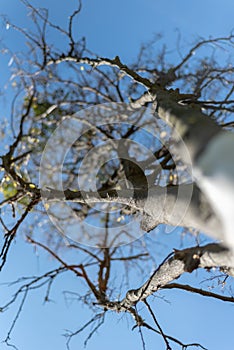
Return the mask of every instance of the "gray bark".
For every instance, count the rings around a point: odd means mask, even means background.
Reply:
[[[143,285],[137,289],[128,291],[124,299],[119,302],[112,302],[108,305],[110,309],[114,309],[118,311],[123,311],[128,310],[133,307],[136,303],[145,299],[174,280],[180,277],[183,273],[188,272],[190,273],[199,268],[209,269],[218,267],[230,275],[234,277],[234,254],[226,248],[218,244],[208,244],[202,247],[195,247],[182,250],[175,250],[174,254],[161,264],[157,269]]]
[[[182,226],[188,228],[192,228],[206,233],[214,237],[221,239],[221,226],[219,221],[197,186],[192,185],[169,186],[167,187],[153,186],[146,190],[135,190],[133,195],[133,190],[118,190],[112,189],[108,191],[94,192],[74,191],[68,190],[62,191],[50,189],[42,191],[42,197],[47,201],[59,201],[63,200],[80,203],[94,203],[107,202],[112,203],[114,202],[124,204],[141,213],[142,217],[141,225],[143,229],[148,232],[160,224],[165,224],[173,226]]]

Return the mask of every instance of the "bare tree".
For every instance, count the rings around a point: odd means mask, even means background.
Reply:
[[[185,344],[180,340],[164,333],[151,306],[154,302],[149,297],[163,289],[179,289],[233,303],[234,297],[174,282],[182,275],[200,269],[209,271],[214,267],[222,273],[222,282],[234,274],[233,203],[234,172],[232,147],[234,143],[232,114],[234,109],[233,68],[230,60],[234,46],[234,34],[218,38],[200,39],[186,52],[178,46],[178,62],[169,62],[165,46],[155,55],[154,41],[142,46],[136,61],[127,66],[118,55],[114,58],[99,57],[88,49],[84,38],[76,39],[73,34],[74,21],[81,11],[81,2],[69,18],[67,29],[51,22],[47,10],[34,8],[27,0],[20,0],[29,10],[34,29],[25,29],[5,19],[5,25],[21,33],[27,41],[29,51],[11,53],[13,71],[11,79],[15,88],[15,97],[12,102],[9,126],[12,134],[4,136],[9,148],[1,157],[2,180],[1,221],[4,238],[0,254],[1,270],[10,258],[11,246],[20,228],[29,243],[44,250],[57,261],[58,267],[40,276],[20,279],[14,295],[0,310],[4,311],[23,295],[19,309],[5,340],[9,344],[12,331],[29,292],[47,285],[45,301],[49,300],[51,285],[58,276],[65,272],[72,272],[74,277],[85,281],[88,290],[77,298],[93,310],[94,316],[78,330],[67,334],[67,348],[74,336],[91,326],[89,339],[104,322],[106,312],[111,311],[127,313],[132,316],[135,327],[139,327],[144,349],[143,327],[161,335],[167,349],[173,349],[173,342],[185,349],[191,346],[205,347],[197,343]],[[194,235],[194,246],[174,250],[150,273],[158,252],[147,245],[147,241],[161,223],[174,228],[173,235],[179,234],[176,227],[183,227],[184,233]],[[128,272],[137,269],[144,275],[144,282],[132,290]],[[62,256],[66,250],[81,252],[79,260],[71,264]],[[153,324],[145,321],[137,309],[138,303],[143,303],[152,317]],[[61,36],[61,47],[56,47],[49,39],[51,32]],[[123,272],[123,281],[116,279],[112,269],[116,264]],[[201,245],[199,239],[201,232],[209,235],[213,242]],[[228,57],[219,61],[219,51]],[[43,235],[38,239],[38,225]]]

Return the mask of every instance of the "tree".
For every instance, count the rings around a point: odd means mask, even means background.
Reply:
[[[180,289],[233,303],[234,297],[174,281],[184,274],[200,269],[208,270],[218,267],[217,281],[225,283],[228,277],[234,275],[234,263],[232,229],[234,165],[231,149],[234,142],[232,130],[233,94],[233,68],[230,63],[234,37],[232,33],[226,37],[202,39],[197,42],[175,62],[168,62],[163,47],[156,62],[153,52],[156,39],[147,45],[143,45],[135,62],[127,66],[118,55],[114,58],[99,57],[88,49],[84,38],[77,40],[73,34],[75,20],[81,10],[81,3],[70,16],[67,29],[51,22],[46,9],[37,9],[25,0],[21,0],[29,10],[35,29],[30,31],[5,20],[5,26],[19,31],[26,39],[30,51],[13,54],[11,59],[13,67],[11,79],[15,88],[11,117],[12,135],[6,137],[9,149],[1,156],[2,180],[1,223],[4,235],[1,253],[1,269],[5,266],[13,249],[12,244],[21,226],[29,243],[46,251],[58,262],[58,267],[40,276],[19,280],[20,285],[11,299],[1,308],[3,312],[22,295],[24,296],[18,312],[22,310],[26,297],[31,290],[47,285],[45,301],[49,301],[51,285],[63,272],[72,272],[75,277],[86,282],[86,290],[79,293],[79,300],[94,309],[94,317],[75,332],[67,334],[67,347],[72,337],[91,325],[88,340],[104,322],[105,315],[110,311],[129,314],[133,317],[134,327],[146,328],[162,336],[166,349],[172,349],[175,343],[182,348],[195,346],[205,348],[198,344],[185,344],[180,340],[164,333],[152,308],[151,296],[163,289]],[[151,274],[143,268],[157,258],[157,251],[149,246],[147,241],[154,238],[155,229],[163,223],[175,234],[180,234],[179,225],[186,235],[192,234],[196,245],[175,250],[164,257]],[[144,273],[144,282],[133,290],[128,274],[124,272],[124,281],[115,277],[115,262],[121,271],[125,263],[127,272],[138,269]],[[154,325],[144,319],[137,307],[142,302],[153,319]],[[71,263],[66,258],[66,251],[81,251],[79,260]],[[49,39],[54,33],[61,36],[61,47],[55,47]],[[205,244],[200,242],[200,231],[208,234],[211,240]],[[5,340],[9,343],[12,330],[18,317],[16,316]],[[55,233],[57,229],[61,232],[60,237]],[[228,57],[220,57],[218,51]],[[199,57],[193,57],[196,50]]]

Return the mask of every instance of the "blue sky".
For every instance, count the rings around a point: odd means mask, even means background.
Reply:
[[[183,44],[187,46],[199,36],[212,36],[227,35],[234,26],[233,18],[234,8],[233,0],[225,0],[221,2],[217,0],[178,1],[168,0],[121,0],[117,1],[109,0],[84,0],[83,10],[76,24],[76,31],[78,36],[86,36],[88,47],[93,51],[107,57],[112,57],[118,54],[124,62],[129,62],[136,57],[140,44],[151,39],[155,33],[162,33],[169,48],[175,49],[179,29],[183,39]],[[233,348],[234,337],[233,332],[233,305],[207,299],[197,296],[192,297],[182,292],[163,292],[170,304],[156,298],[157,315],[165,332],[186,342],[198,340],[210,349],[215,350],[221,349],[229,350]],[[60,335],[64,333],[65,328],[74,330],[80,326],[89,319],[86,309],[81,307],[75,302],[67,306],[61,292],[65,289],[77,290],[79,282],[74,281],[69,274],[58,280],[53,289],[52,295],[54,302],[43,306],[43,292],[36,292],[31,294],[12,334],[12,341],[23,350],[55,349],[60,350],[66,349],[64,340]],[[133,349],[137,350],[142,348],[138,331],[131,332],[131,324],[120,316],[109,314],[108,320],[98,334],[90,341],[87,350],[103,349]],[[39,274],[46,269],[51,269],[57,265],[42,253],[33,251],[31,247],[19,239],[11,249],[7,266],[1,275],[1,282],[10,281],[22,275]],[[62,24],[69,15],[76,1],[40,0],[32,2],[37,6],[49,8],[51,17]],[[29,24],[25,10],[18,0],[1,0],[0,12],[7,15],[14,22],[28,29]],[[12,97],[10,89],[4,90],[4,86],[10,75],[8,64],[10,57],[0,55],[1,90],[5,92],[7,99],[2,103],[1,118],[7,117],[9,110],[7,102]],[[25,50],[25,42],[14,31],[2,29],[0,36],[6,44],[13,51]],[[12,309],[0,319],[0,337],[2,340],[9,326],[16,309]],[[164,348],[162,339],[145,332],[147,350]],[[85,335],[81,335],[73,340],[71,349],[82,349]],[[1,299],[7,298],[9,292],[7,288],[1,288]],[[1,349],[6,350],[5,346],[1,345]]]

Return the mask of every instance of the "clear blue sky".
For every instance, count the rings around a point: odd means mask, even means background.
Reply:
[[[109,0],[84,0],[83,10],[77,23],[77,35],[86,36],[88,47],[95,52],[107,57],[112,57],[118,54],[125,62],[129,62],[136,57],[137,52],[141,43],[152,38],[153,34],[160,32],[164,35],[166,44],[173,49],[176,47],[177,29],[179,29],[186,44],[200,36],[211,36],[227,35],[234,26],[233,18],[234,8],[233,0],[199,0],[195,1],[181,0],[121,0],[117,1]],[[199,341],[211,350],[232,350],[234,341],[233,326],[233,305],[207,299],[197,296],[188,295],[182,292],[163,292],[170,304],[156,298],[157,316],[165,332],[184,341]],[[65,328],[74,330],[90,319],[86,309],[81,307],[75,302],[67,307],[62,294],[63,289],[77,290],[79,282],[73,280],[68,273],[65,277],[61,277],[54,286],[52,295],[54,302],[43,306],[43,292],[35,292],[30,295],[23,311],[12,335],[12,341],[22,350],[54,349],[59,350],[65,350],[65,342],[62,336]],[[110,314],[106,323],[88,345],[87,350],[128,349],[138,350],[142,349],[138,331],[131,332],[131,323],[127,324],[126,320],[120,315]],[[7,266],[1,275],[1,282],[11,281],[20,276],[40,274],[46,269],[51,269],[57,265],[42,253],[36,254],[31,247],[18,239],[16,243],[11,249]],[[75,0],[60,1],[56,0],[40,0],[32,2],[37,6],[49,8],[51,18],[57,20],[62,24],[69,14],[76,2]],[[18,0],[1,0],[0,12],[7,15],[11,20],[26,28],[30,25],[24,8]],[[7,45],[14,51],[25,50],[24,40],[20,40],[18,35],[2,27],[1,36]],[[160,338],[145,331],[146,349],[164,349],[164,344]],[[10,75],[8,65],[9,57],[0,56],[1,91]],[[0,340],[4,337],[14,314],[15,308],[0,317]],[[82,349],[85,334],[74,338],[71,349]],[[1,118],[6,117],[9,110],[7,103],[2,101]],[[1,286],[0,299],[6,299],[9,293],[8,289]],[[11,91],[7,89],[5,93],[10,99]],[[1,349],[6,350],[5,346],[1,344]]]

